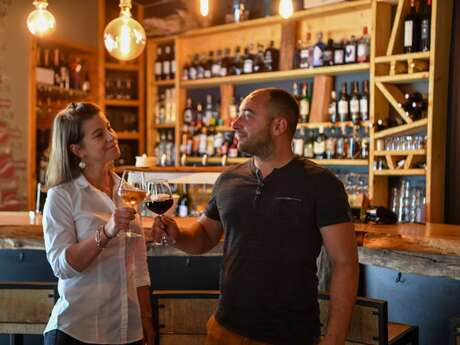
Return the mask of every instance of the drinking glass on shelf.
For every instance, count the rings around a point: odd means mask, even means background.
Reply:
[[[151,211],[156,214],[160,217],[173,206],[173,198],[171,190],[169,184],[166,180],[158,179],[153,179],[145,182],[146,187],[147,195],[145,202],[145,206]],[[170,243],[165,232],[159,242],[154,242],[155,245],[166,245]]]
[[[138,205],[142,203],[145,199],[147,193],[145,188],[146,186],[145,184],[144,173],[132,170],[123,170],[122,176],[118,190],[118,195],[126,205],[136,209]],[[130,237],[142,237],[142,233],[134,232],[130,230],[124,232],[125,236]]]

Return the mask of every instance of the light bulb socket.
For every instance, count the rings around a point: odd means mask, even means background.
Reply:
[[[123,11],[125,9],[130,9],[132,8],[132,4],[131,0],[120,0],[119,5],[119,6],[122,10]]]
[[[33,4],[36,8],[37,10],[46,9],[48,5],[47,0],[35,0],[33,3]]]

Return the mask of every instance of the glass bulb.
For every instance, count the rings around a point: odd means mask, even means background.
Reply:
[[[132,18],[129,7],[123,7],[119,17],[110,22],[105,29],[104,34],[104,40],[105,46],[109,54],[119,60],[125,61],[134,59],[142,53],[146,43],[146,34],[141,24]]]
[[[209,0],[200,0],[200,12],[201,16],[206,17],[209,13]]]
[[[32,2],[36,8],[36,9],[30,13],[27,19],[27,26],[29,30],[33,35],[41,37],[53,32],[56,26],[56,22],[53,14],[46,9],[48,5],[47,1],[41,0]]]
[[[292,0],[281,0],[279,6],[279,12],[280,16],[286,19],[293,15],[293,11],[294,13]]]

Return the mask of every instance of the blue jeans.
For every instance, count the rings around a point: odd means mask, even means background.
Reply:
[[[44,339],[44,345],[90,345],[89,343],[85,343],[78,340],[74,338],[59,330],[53,330],[46,333],[45,332]],[[142,345],[142,341],[138,341],[131,343],[125,345]],[[106,345],[111,345],[109,344],[103,344]]]

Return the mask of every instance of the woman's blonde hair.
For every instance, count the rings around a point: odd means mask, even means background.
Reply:
[[[80,175],[81,171],[78,166],[80,159],[70,151],[70,145],[75,144],[81,145],[84,134],[82,128],[84,122],[101,113],[101,109],[96,104],[81,102],[79,103],[71,103],[63,110],[58,113],[54,120],[52,134],[49,163],[46,174],[46,183],[48,188],[64,183],[69,182]]]

